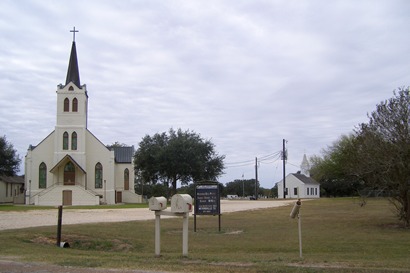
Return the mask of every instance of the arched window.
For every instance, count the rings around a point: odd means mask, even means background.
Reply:
[[[66,98],[64,100],[64,112],[69,112],[69,100],[70,99]]]
[[[68,90],[70,91],[74,91],[74,90],[73,86],[70,86]]]
[[[64,132],[63,137],[63,150],[68,150],[68,146],[69,136],[67,132]]]
[[[101,163],[97,163],[95,167],[95,188],[102,188],[103,169]]]
[[[71,138],[71,150],[77,150],[77,133],[75,132],[73,132]]]
[[[69,162],[65,165],[64,170],[64,185],[75,185],[75,167],[73,163],[71,162]]]
[[[129,190],[129,171],[127,167],[124,171],[124,190]]]
[[[47,182],[47,175],[46,177],[47,171],[46,163],[42,162],[39,167],[39,188],[44,189],[46,188]]]
[[[78,102],[77,98],[74,98],[72,102],[72,112],[78,112]]]

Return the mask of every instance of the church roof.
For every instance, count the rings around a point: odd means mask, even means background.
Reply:
[[[65,164],[70,161],[85,174],[86,174],[86,171],[76,162],[74,158],[67,154],[49,171],[52,173],[59,167],[64,165]]]
[[[110,150],[114,151],[115,162],[118,163],[132,163],[134,154],[134,146],[123,147],[111,146],[107,148],[111,149]]]
[[[7,182],[5,183],[18,184],[24,184],[24,177],[22,176],[12,176],[0,175],[0,181]]]
[[[71,51],[67,73],[66,81],[66,85],[71,82],[72,82],[78,87],[80,87],[80,79],[78,63],[77,58],[76,46],[75,41],[73,41]]]
[[[305,184],[307,184],[318,185],[319,183],[313,179],[304,175],[305,174],[296,173],[292,174],[294,176],[298,179]]]

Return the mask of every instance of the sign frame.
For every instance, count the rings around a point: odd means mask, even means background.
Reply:
[[[221,218],[220,195],[220,187],[218,182],[210,181],[201,181],[196,184],[195,191],[195,195],[194,218],[194,232],[196,232],[196,215],[211,215],[215,216],[218,215],[219,231],[221,231]]]

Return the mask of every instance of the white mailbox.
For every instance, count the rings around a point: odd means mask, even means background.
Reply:
[[[151,197],[149,200],[149,209],[152,211],[158,211],[163,210],[167,208],[167,200],[166,198],[161,196],[162,197]]]
[[[192,197],[188,194],[176,194],[172,196],[171,201],[171,212],[178,213],[182,213],[191,212],[192,210]]]

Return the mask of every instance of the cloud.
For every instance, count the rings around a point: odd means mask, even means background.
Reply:
[[[356,125],[367,120],[366,114],[374,109],[377,103],[392,96],[392,90],[409,83],[409,55],[406,46],[409,42],[407,32],[409,5],[405,2],[380,1],[376,6],[372,1],[304,1],[300,2],[278,1],[73,1],[1,1],[0,6],[0,62],[7,65],[0,67],[0,130],[17,148],[20,155],[24,155],[29,144],[36,144],[47,136],[55,127],[55,96],[56,85],[65,81],[72,35],[69,31],[74,25],[80,32],[75,36],[82,84],[86,84],[89,96],[89,128],[103,143],[110,144],[117,141],[137,146],[144,135],[167,131],[170,127],[193,130],[214,142],[219,153],[226,155],[227,169],[221,181],[226,182],[254,175],[254,158],[276,153],[282,149],[282,140],[287,138],[289,151],[288,172],[297,171],[305,151],[308,156],[318,153],[341,135],[351,132]],[[282,178],[280,160],[270,163],[261,163],[259,177],[263,186],[270,187]],[[247,161],[245,166],[234,167],[229,163]]]

